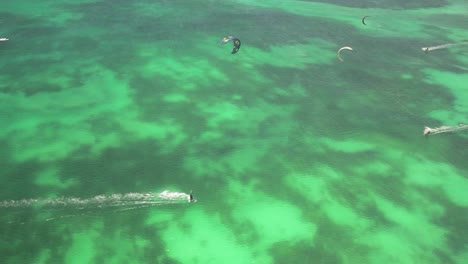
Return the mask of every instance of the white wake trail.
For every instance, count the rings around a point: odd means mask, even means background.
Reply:
[[[435,46],[429,47],[423,47],[422,50],[427,53],[428,52],[436,50],[449,48],[451,47],[463,45],[467,45],[468,43],[468,42],[463,42],[459,43],[452,43]]]
[[[81,209],[90,209],[116,207],[126,207],[141,206],[162,205],[178,203],[184,203],[189,201],[189,194],[178,192],[171,192],[166,190],[160,193],[132,193],[122,194],[100,195],[90,198],[86,198],[64,197],[52,199],[28,199],[16,200],[0,201],[0,208],[29,208],[27,207],[36,208],[58,208]]]
[[[424,134],[425,135],[430,135],[443,133],[456,132],[466,130],[468,130],[468,125],[462,124],[460,124],[460,125],[452,127],[450,126],[444,126],[436,128],[425,127]]]

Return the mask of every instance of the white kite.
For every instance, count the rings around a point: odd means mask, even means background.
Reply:
[[[354,50],[350,47],[346,46],[341,48],[337,51],[337,56],[340,61],[345,61],[341,58],[340,53],[343,49],[344,50],[348,50],[352,51]]]

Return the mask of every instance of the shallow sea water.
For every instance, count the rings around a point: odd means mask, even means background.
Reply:
[[[0,36],[10,39],[0,43],[0,254],[3,263],[336,263],[468,263],[468,211],[468,131],[422,136],[424,126],[437,127],[468,123],[468,45],[456,45],[426,53],[421,48],[467,41],[468,2],[460,0],[422,1],[387,1],[179,0],[163,1],[22,0],[3,3],[0,12]],[[221,38],[231,35],[238,37],[242,43],[239,53],[231,55],[232,42],[220,46]],[[180,193],[178,201],[159,196],[164,190]],[[341,63],[335,53],[342,46],[351,46],[353,51],[343,50]],[[186,197],[193,190],[197,203],[188,203]],[[368,16],[363,26],[360,18]]]

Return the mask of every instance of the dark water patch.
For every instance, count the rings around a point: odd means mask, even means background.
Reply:
[[[377,226],[380,228],[384,228],[386,229],[391,227],[395,224],[394,223],[390,221],[378,207],[374,200],[370,203],[366,204],[365,208],[360,209],[360,215],[365,216],[366,219],[372,222],[373,226]]]
[[[444,210],[444,216],[434,221],[435,223],[444,228],[447,232],[446,236],[449,247],[454,253],[456,255],[461,254],[466,251],[466,239],[468,236],[468,231],[466,228],[466,223],[468,223],[468,216],[466,213],[466,207],[454,205],[453,202],[447,200],[444,196],[440,195],[441,190],[437,191],[430,190],[431,200],[438,203],[443,206]]]
[[[43,36],[41,37],[48,36],[49,37],[54,36],[61,31],[61,28],[57,26],[52,26],[48,24],[46,19],[16,14],[8,12],[0,12],[0,24],[2,25],[2,29],[0,37],[5,37],[10,40],[0,45],[0,53],[3,58],[12,54],[24,54],[30,52],[32,48],[32,43],[36,44],[46,42],[41,40],[37,37]]]
[[[301,241],[294,243],[287,241],[275,243],[269,250],[274,259],[274,263],[307,263],[311,262],[318,263],[338,263],[330,260],[332,259],[335,260],[334,256],[318,256],[315,251],[316,246],[304,241]],[[327,259],[331,261],[331,262],[327,262]]]
[[[375,201],[370,197],[377,195],[403,208],[411,210],[412,206],[412,200],[405,196],[403,192],[406,188],[401,176],[397,169],[389,174],[381,175],[371,172],[365,175],[356,174],[353,169],[361,167],[365,168],[368,163],[374,160],[361,154],[353,154],[354,157],[358,155],[358,158],[350,158],[347,163],[340,164],[341,174],[345,175],[345,178],[336,182],[329,187],[332,195],[338,202],[351,208],[362,217],[382,220],[383,224],[387,223],[382,215],[375,210]],[[340,155],[335,153],[332,156]],[[372,153],[370,157],[375,156]],[[337,167],[336,164],[331,167]],[[374,214],[368,215],[369,212]]]
[[[9,40],[1,45],[0,52],[4,60],[11,59],[21,56],[37,56],[43,54],[47,54],[54,51],[53,46],[56,39],[60,39],[60,34],[64,32],[64,28],[56,26],[49,26],[40,20],[29,20],[24,23],[29,25],[22,27],[14,27],[15,31],[8,36]]]
[[[411,199],[405,196],[403,192],[406,187],[402,180],[402,171],[395,169],[390,173],[386,175],[367,175],[366,179],[369,183],[368,188],[370,190],[377,191],[378,195],[383,197],[387,200],[399,205],[399,206],[407,209],[411,208]]]
[[[305,40],[313,36],[311,28],[315,23],[314,19],[305,17],[297,16],[279,12],[271,9],[263,9],[254,13],[239,13],[234,11],[229,13],[225,12],[218,16],[208,17],[203,23],[215,26],[207,31],[217,33],[221,29],[225,29],[218,33],[222,39],[222,32],[228,35],[232,34],[240,38],[245,49],[251,46],[266,50],[272,46],[288,44],[302,43],[306,43]],[[221,17],[222,21],[218,21]],[[296,30],[291,30],[292,27]]]
[[[149,254],[147,259],[153,260],[156,259],[158,260],[158,263],[176,264],[182,264],[182,263],[176,260],[172,259],[166,255],[161,255],[163,254],[158,255],[154,255],[159,251],[155,251],[150,253]],[[155,257],[150,257],[150,256],[154,256]]]
[[[145,239],[151,243],[145,248],[143,255],[141,257],[145,260],[152,261],[156,260],[160,263],[177,264],[182,264],[178,261],[171,259],[168,255],[167,257],[166,247],[164,243],[161,239],[156,239],[160,231],[164,229],[164,228],[159,229],[159,228],[148,227],[143,229],[139,230],[137,234],[139,234]],[[105,255],[101,256],[105,259]]]
[[[62,167],[62,173],[70,179],[75,179],[79,184],[70,188],[67,192],[69,195],[83,197],[96,195],[106,193],[120,193],[150,191],[158,190],[167,186],[175,186],[179,185],[183,186],[186,176],[181,171],[181,166],[184,154],[184,150],[180,149],[168,154],[161,154],[161,144],[151,140],[146,140],[135,143],[129,143],[125,147],[115,148],[110,148],[104,151],[99,158],[91,157],[84,157],[78,160],[68,160],[63,162]]]
[[[112,218],[107,213],[104,219],[104,223],[101,236],[95,241],[98,242],[101,237],[112,239],[112,242],[108,244],[104,243],[99,245],[100,250],[97,251],[96,262],[106,262],[109,258],[109,256],[118,254],[119,251],[123,250],[130,254],[125,257],[134,261],[143,261],[143,259],[147,259],[148,255],[153,255],[153,252],[157,252],[161,258],[167,257],[163,241],[157,238],[159,229],[154,227],[148,227],[145,222],[149,214],[157,213],[160,208],[154,207],[152,208],[145,208],[137,209],[125,212],[116,212]],[[142,247],[141,244],[138,244],[138,239],[143,239],[150,243]],[[119,239],[125,245],[129,246],[124,248],[115,247],[115,243],[119,244]],[[134,238],[136,234],[137,239]]]
[[[375,153],[371,152],[367,153],[351,154],[334,151],[328,151],[326,156],[315,153],[301,154],[309,157],[309,161],[308,166],[314,168],[317,164],[326,165],[331,168],[339,168],[339,174],[344,175],[344,178],[338,181],[333,181],[333,185],[330,186],[330,194],[340,202],[354,209],[358,212],[364,213],[368,207],[373,207],[373,201],[368,198],[368,194],[374,193],[385,198],[394,203],[406,208],[411,208],[411,201],[401,193],[405,186],[399,174],[396,172],[389,175],[372,175],[372,172],[364,176],[356,173],[355,169],[361,167],[366,168],[367,164],[375,160]]]
[[[0,226],[0,233],[2,236],[2,241],[6,242],[0,244],[0,253],[2,256],[2,261],[5,263],[34,263],[42,250],[49,248],[57,248],[57,240],[61,240],[67,236],[53,224],[30,221],[36,213],[31,213],[27,215],[23,215],[24,219],[23,220],[19,219],[16,223],[10,224],[2,222]],[[58,253],[57,251],[51,250],[52,259],[56,259],[63,253]]]
[[[220,39],[226,35],[235,35],[243,41],[243,47],[254,46],[263,49],[267,49],[272,45],[280,45],[296,43],[305,43],[305,40],[314,37],[327,37],[339,36],[339,34],[331,34],[329,28],[339,26],[338,22],[323,20],[316,18],[305,17],[289,14],[273,9],[249,9],[243,6],[223,5],[211,5],[202,1],[188,1],[158,2],[156,6],[151,3],[144,3],[150,8],[154,7],[159,11],[143,15],[135,12],[142,11],[132,7],[126,2],[119,5],[113,1],[104,1],[97,3],[84,4],[72,7],[73,11],[84,15],[79,23],[86,23],[104,28],[115,37],[125,38],[129,41],[137,40],[147,42],[154,42],[172,40],[185,44],[196,41],[193,35],[197,32],[207,32]]]
[[[393,137],[405,138],[412,137],[402,126],[415,125],[426,113],[442,107],[454,99],[442,86],[423,84],[419,78],[397,81],[393,79],[380,77],[356,70],[351,70],[338,79],[345,78],[347,86],[343,87],[331,80],[332,76],[328,77],[325,72],[319,80],[304,78],[301,82],[307,93],[302,103],[298,103],[299,108],[295,114],[295,118],[305,127],[312,129],[323,129],[333,136],[341,131],[354,131],[358,133],[371,130],[380,131]],[[326,118],[315,113],[327,113]],[[317,71],[317,75],[322,74]],[[328,70],[332,72],[333,68]]]
[[[23,95],[27,97],[33,96],[42,93],[55,93],[63,91],[63,87],[59,85],[46,83],[47,82],[35,81],[24,81],[20,84],[9,86],[5,86],[1,90],[2,93],[8,94],[12,94],[20,96]]]
[[[254,224],[252,222],[248,221],[244,221],[239,224],[234,224],[230,226],[233,231],[236,235],[236,238],[239,244],[248,245],[254,245],[259,244],[262,239],[262,235],[258,232],[256,232],[256,228]]]
[[[366,256],[370,249],[366,246],[354,243],[354,236],[351,231],[352,229],[348,227],[338,226],[332,223],[326,217],[315,223],[318,227],[314,242],[314,249],[309,255],[312,259],[316,259],[320,263],[343,263],[348,254],[355,256]]]
[[[91,118],[87,120],[87,125],[89,125],[89,129],[94,133],[92,134],[109,134],[121,128],[120,125],[115,122],[114,121],[104,117],[98,117],[92,116]],[[86,150],[81,150],[84,151]]]
[[[72,210],[61,210],[41,212],[37,211],[30,213],[27,218],[25,215],[26,210],[22,210],[23,217],[16,219],[16,223],[2,224],[0,228],[0,233],[5,240],[11,243],[0,246],[0,250],[7,262],[19,256],[24,263],[31,263],[35,261],[41,252],[45,249],[57,249],[49,251],[49,257],[48,261],[55,262],[63,262],[67,255],[68,251],[59,249],[69,249],[74,247],[74,243],[80,243],[73,240],[73,236],[89,229],[96,220],[103,222],[103,228],[99,231],[100,237],[89,237],[95,244],[97,254],[94,259],[108,259],[110,255],[116,255],[116,251],[121,250],[130,250],[126,248],[119,249],[112,246],[121,240],[123,245],[127,245],[128,241],[132,241],[137,236],[151,242],[151,245],[141,248],[136,244],[133,245],[134,255],[138,258],[143,258],[147,255],[151,255],[155,252],[162,256],[165,254],[164,246],[160,240],[155,239],[157,231],[152,228],[145,228],[145,220],[148,213],[159,208],[137,209],[129,211],[109,211],[101,208],[94,211]],[[45,221],[36,220],[41,213],[50,219]],[[143,254],[137,254],[139,249]],[[25,254],[17,254],[22,251]],[[27,253],[23,250],[27,248]],[[100,241],[106,241],[101,244]],[[22,240],[14,240],[20,238]],[[113,240],[109,243],[109,239]]]
[[[71,74],[74,69],[102,64],[124,80],[129,79],[133,102],[137,105],[140,120],[156,124],[168,118],[180,126],[186,138],[181,146],[167,153],[167,143],[149,139],[135,143],[130,132],[125,132],[114,122],[99,118],[88,120],[85,124],[94,135],[117,133],[116,138],[122,140],[123,147],[110,147],[99,155],[94,155],[89,147],[82,147],[60,163],[26,163],[19,165],[15,162],[2,159],[0,163],[7,171],[0,173],[5,180],[6,198],[47,197],[52,188],[34,186],[32,177],[18,178],[19,174],[36,175],[47,166],[57,165],[61,180],[75,180],[77,185],[60,192],[62,196],[91,197],[100,194],[153,191],[169,186],[187,192],[192,188],[200,202],[195,204],[216,217],[220,215],[224,224],[236,234],[236,240],[247,247],[261,241],[253,223],[249,221],[238,225],[231,213],[241,205],[225,206],[229,197],[227,184],[233,179],[247,185],[253,181],[258,182],[252,192],[258,190],[269,197],[295,205],[303,212],[305,218],[316,220],[319,229],[317,246],[280,242],[271,250],[278,262],[299,262],[303,259],[325,260],[331,262],[345,262],[341,255],[354,250],[355,227],[337,227],[325,216],[324,207],[310,205],[303,197],[284,185],[284,178],[291,172],[314,171],[315,166],[327,166],[346,177],[343,181],[332,182],[331,195],[341,204],[349,206],[359,215],[383,225],[390,225],[374,203],[364,196],[368,193],[374,193],[408,209],[408,197],[402,197],[401,172],[398,166],[386,175],[370,172],[362,177],[352,168],[363,167],[381,157],[374,151],[353,154],[327,147],[313,136],[330,138],[332,144],[355,140],[379,144],[379,148],[391,148],[400,143],[386,143],[372,136],[381,132],[386,140],[413,143],[402,151],[411,152],[429,141],[414,142],[410,128],[431,120],[418,117],[456,102],[444,87],[422,83],[425,76],[421,68],[438,68],[448,71],[460,70],[450,64],[454,57],[449,51],[425,55],[419,48],[426,40],[383,38],[363,38],[346,25],[323,19],[283,14],[278,10],[249,8],[235,5],[214,5],[209,1],[155,1],[169,12],[159,14],[159,9],[137,16],[145,8],[134,10],[135,3],[104,1],[99,3],[74,6],[76,14],[83,14],[83,18],[66,22],[66,29],[59,27],[41,31],[36,37],[33,25],[25,24],[25,36],[32,38],[31,47],[23,43],[24,50],[11,41],[0,48],[3,58],[24,52],[43,55],[1,68],[5,74],[18,79],[36,73],[40,76],[52,68],[69,68],[55,71],[36,84],[20,82],[31,95],[43,92],[54,93],[55,86],[39,88],[49,79],[63,74],[70,79],[61,89],[70,89],[83,86],[92,73]],[[240,63],[228,65],[205,54],[198,54],[194,37],[204,35],[214,39],[229,34],[240,34],[245,49],[254,46],[267,51],[272,45],[309,44],[311,38],[325,39],[331,43],[349,42],[357,50],[345,58],[345,62],[337,65],[306,65],[306,70],[268,66],[255,68],[262,78],[247,74],[239,55]],[[205,76],[193,78],[200,89],[180,92],[179,81],[162,79],[156,72],[154,78],[136,77],[144,62],[138,58],[139,47],[155,43],[155,48],[172,47],[177,62],[183,54],[201,60],[205,59],[229,75],[228,85],[202,80]],[[164,252],[164,243],[156,236],[168,226],[144,227],[145,213],[159,209],[153,208],[146,211],[133,211],[127,215],[98,211],[92,216],[62,221],[73,226],[81,221],[84,227],[98,219],[104,223],[104,238],[115,238],[115,232],[122,228],[122,237],[142,236],[155,244],[145,249],[143,258],[171,262]],[[60,242],[71,246],[71,237],[77,229],[65,230],[57,228],[58,234],[43,234],[33,237],[9,231],[4,240],[23,239],[37,239],[32,242],[20,242],[7,253],[11,262],[30,263],[36,260],[32,257],[23,257],[17,254],[32,245],[34,255],[39,254],[38,240],[56,241],[45,244],[49,249],[57,249]],[[216,129],[206,126],[211,117],[201,107],[216,105],[217,102],[232,104],[243,111],[248,107],[260,111],[285,109],[284,116],[274,113],[259,121],[252,118],[256,113],[247,110],[245,125],[225,120]],[[464,138],[455,136],[434,149],[429,143],[422,153],[427,157],[440,150],[450,164],[465,172],[466,154],[461,150],[447,154],[448,150],[464,145]],[[240,151],[264,147],[266,151],[248,168],[238,174],[232,159]],[[216,168],[197,173],[183,166],[187,158],[199,159]],[[453,216],[462,209],[456,208],[448,214],[453,222],[440,222],[454,233],[463,228],[463,221]],[[103,261],[117,249],[106,239],[101,240],[97,259]],[[172,93],[183,93],[190,101],[169,103],[164,97]],[[202,141],[202,135],[210,129],[223,134],[222,139]],[[466,233],[450,237],[451,243],[463,244]],[[62,263],[64,253],[52,252],[52,262]],[[174,222],[183,214],[182,209],[165,208],[176,215]],[[52,131],[61,129],[60,124],[44,124]],[[304,94],[289,91],[295,84],[303,89]],[[8,144],[0,156],[11,157]],[[26,220],[35,216],[33,211],[23,214]],[[270,87],[275,87],[285,93],[273,94]],[[14,111],[6,104],[4,111],[9,115]],[[55,59],[49,57],[48,51],[57,51]],[[365,255],[368,250],[358,246],[357,251]],[[413,77],[409,80],[398,79],[403,74]],[[314,149],[314,140],[324,151]],[[41,223],[27,229],[42,228]],[[89,61],[72,63],[83,58]]]
[[[53,43],[53,50],[63,52],[62,61],[66,64],[70,64],[70,62],[88,58],[89,59],[96,59],[103,55],[102,52],[109,51],[109,47],[104,40],[104,42],[97,39],[93,37],[87,36],[65,36]],[[121,52],[121,50],[118,51]]]
[[[450,27],[452,29],[460,29],[465,30],[468,23],[468,19],[467,16],[459,14],[440,14],[434,13],[436,14],[428,15],[425,19],[425,20],[430,21],[436,21],[438,22],[434,24],[436,28],[439,24],[441,30],[446,30],[447,27]],[[459,41],[468,41],[468,37],[464,39],[460,39]]]
[[[207,130],[207,121],[206,117],[198,112],[197,103],[199,101],[205,102],[216,96],[211,93],[205,94],[198,94],[193,92],[177,91],[177,83],[161,78],[150,79],[146,78],[136,77],[131,80],[130,86],[134,92],[133,98],[136,104],[140,106],[142,120],[156,123],[160,122],[163,117],[173,119],[176,124],[181,124],[183,128],[183,132],[187,134],[189,138],[197,137]],[[174,102],[169,102],[164,98],[172,94],[179,94],[186,96],[188,101]]]
[[[376,8],[397,10],[401,10],[416,9],[436,7],[441,7],[449,4],[449,1],[445,0],[437,0],[425,1],[423,0],[407,2],[403,2],[399,0],[383,0],[361,1],[334,0],[300,0],[306,2],[320,2],[329,3],[337,5],[350,7],[357,8]]]
[[[192,146],[193,150],[189,152],[190,157],[191,156],[214,161],[225,158],[237,151],[241,150],[244,146],[238,144],[228,139],[214,140],[204,143],[197,144]]]
[[[446,158],[448,163],[456,166],[459,170],[461,175],[466,179],[468,178],[468,169],[466,166],[466,162],[468,159],[468,153],[464,146],[468,146],[468,138],[464,137],[453,136],[450,141],[450,146],[446,149],[448,149]],[[459,133],[467,134],[467,131],[461,131]]]
[[[293,108],[302,104],[309,103],[314,103],[314,101],[309,98],[313,96],[314,89],[309,90],[308,84],[311,82],[303,80],[309,77],[306,71],[300,71],[296,69],[278,67],[268,66],[262,66],[258,68],[263,76],[268,76],[269,81],[272,84],[266,84],[262,86],[257,86],[257,93],[261,94],[261,97],[264,101],[273,106]],[[326,100],[328,99],[324,98],[322,99]]]
[[[166,2],[150,2],[140,1],[137,3],[142,5],[141,9],[135,7],[135,3],[129,3],[125,1],[99,1],[101,2],[83,4],[76,6],[70,6],[68,10],[81,14],[82,18],[77,23],[91,27],[96,26],[103,29],[103,39],[114,39],[127,40],[127,44],[133,40],[144,41],[154,41],[180,38],[184,33],[181,23],[187,24],[192,17],[182,15],[184,10],[189,11],[188,7],[192,3],[184,1],[187,6],[180,6],[180,14],[171,11],[174,7],[178,7],[177,3],[169,4]],[[145,11],[144,6],[147,6],[150,11],[152,7],[156,12],[145,14],[140,12]]]
[[[453,264],[457,263],[456,260],[454,260],[452,253],[447,252],[444,250],[439,249],[435,249],[432,251],[438,260],[442,263]]]
[[[32,198],[39,197],[44,194],[42,191],[37,189],[34,183],[35,178],[38,173],[43,169],[42,165],[36,162],[28,161],[22,162],[4,161],[4,162],[0,176],[2,186],[0,194],[0,200],[17,200],[27,198]]]

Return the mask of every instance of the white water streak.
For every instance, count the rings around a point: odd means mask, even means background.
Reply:
[[[425,127],[424,134],[427,135],[439,134],[441,133],[456,132],[466,130],[468,130],[468,125],[462,124],[459,125],[454,127],[446,126],[444,126],[436,128]]]
[[[460,43],[452,43],[446,44],[430,47],[424,47],[421,49],[425,52],[434,51],[434,50],[450,48],[451,47],[463,45],[467,45],[468,43],[468,42],[462,42]]]
[[[189,195],[185,193],[165,191],[161,193],[132,193],[122,194],[100,195],[90,198],[84,198],[65,197],[53,199],[26,199],[18,200],[0,201],[0,208],[19,208],[34,207],[59,208],[67,208],[84,209],[108,207],[142,206],[160,205],[187,202],[189,201]]]

